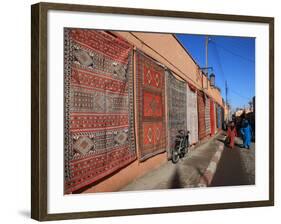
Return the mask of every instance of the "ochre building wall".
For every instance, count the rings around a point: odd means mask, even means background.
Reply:
[[[170,34],[147,33],[135,32],[112,32],[113,34],[121,37],[130,43],[137,49],[143,52],[169,69],[180,79],[185,81],[196,87],[197,91],[203,91],[215,102],[223,107],[223,100],[220,91],[216,88],[212,88],[208,79],[202,72],[194,60],[178,41],[174,35]],[[119,190],[135,179],[154,169],[156,169],[167,161],[167,153],[165,152],[141,162],[138,159],[109,177],[83,191],[83,193],[100,192],[110,192]],[[138,134],[136,131],[136,141],[138,142]],[[135,70],[133,74],[137,74]],[[202,137],[206,135],[202,133]],[[214,114],[216,108],[214,107]],[[137,151],[138,150],[138,143],[137,145]]]

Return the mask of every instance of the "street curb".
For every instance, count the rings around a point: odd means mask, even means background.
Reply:
[[[202,176],[200,178],[198,185],[198,187],[206,187],[210,185],[211,183],[217,168],[217,166],[221,158],[223,150],[224,150],[224,144],[222,143],[220,143],[219,147],[216,152],[213,156],[206,170]]]

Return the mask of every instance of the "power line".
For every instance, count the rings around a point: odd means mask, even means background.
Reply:
[[[225,76],[223,68],[221,63],[220,56],[220,55],[215,44],[212,46],[214,46],[214,50],[217,60],[217,61],[219,65],[219,67],[221,71],[222,77],[223,75],[223,80],[225,84],[225,95],[226,105],[230,106],[228,99],[228,88],[226,76]]]
[[[251,98],[249,97],[244,96],[237,92],[232,89],[229,88],[231,92],[240,97],[244,99],[251,100]]]
[[[239,57],[252,63],[255,63],[255,60],[251,59],[236,53],[228,49],[221,45],[216,43],[216,42],[213,41],[214,44],[225,51],[237,57]]]
[[[226,99],[226,103],[230,104],[229,103],[230,101],[228,102],[228,96],[227,96],[229,91],[234,94],[238,96],[242,99],[248,102],[252,98],[244,96],[241,94],[237,92],[231,88],[227,85],[227,79],[225,74],[224,71],[221,61],[221,59],[219,51],[217,47],[219,47],[217,43],[212,40],[211,39],[210,43],[213,43],[213,49],[214,55],[217,60],[218,65],[221,72],[221,79],[222,77],[224,84],[225,82],[225,89]],[[236,56],[241,57],[244,59],[247,59],[239,55],[227,50],[228,49],[223,49],[226,50],[230,53]],[[253,61],[249,59],[252,63]]]
[[[216,56],[219,67],[221,71],[223,78],[224,83],[226,80],[227,80],[225,75],[224,72],[221,62],[219,53],[216,46],[215,42],[211,41],[211,43],[214,43],[213,47],[214,45],[214,52]]]
[[[242,44],[240,43],[242,42],[238,42],[236,41],[232,38],[231,38],[227,40],[230,40],[232,43],[232,45],[237,45],[233,47],[237,48],[237,46],[241,48],[245,48],[246,45]],[[237,40],[236,37],[235,39]]]
[[[227,82],[227,79],[223,69],[222,64],[220,59],[220,55],[218,50],[217,48],[218,44],[212,40],[212,41],[209,42],[212,43],[213,43],[215,56],[216,56],[219,67],[221,71],[223,77],[223,81],[226,82]],[[231,90],[229,86],[228,85],[228,90],[229,88],[231,92],[232,91],[235,94],[241,97],[241,98],[248,99],[252,99],[249,97],[244,96],[237,92],[232,89]]]

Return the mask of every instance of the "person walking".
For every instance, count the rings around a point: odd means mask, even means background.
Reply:
[[[229,140],[229,147],[232,148],[234,147],[235,141],[235,137],[237,136],[237,132],[235,127],[234,122],[231,122],[227,129],[227,137]]]
[[[244,123],[241,129],[241,133],[243,138],[243,144],[242,148],[245,148],[250,149],[251,141],[252,134],[252,130],[250,125],[248,121],[249,120],[244,120]]]

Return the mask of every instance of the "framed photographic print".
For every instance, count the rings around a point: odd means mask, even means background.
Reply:
[[[47,3],[32,4],[32,75],[32,200],[31,217],[39,221],[50,220],[116,216],[206,210],[214,209],[270,206],[274,205],[274,18],[263,17],[172,11]]]

